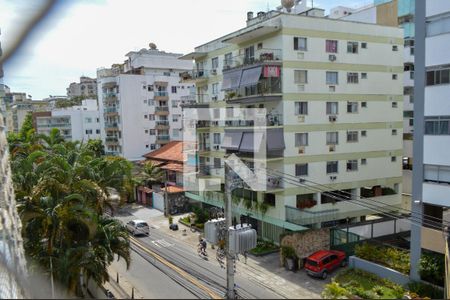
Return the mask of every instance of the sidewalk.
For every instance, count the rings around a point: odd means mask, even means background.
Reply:
[[[134,292],[134,299],[145,299],[135,287],[133,292],[133,287],[127,278],[127,275],[116,271],[116,269],[110,264],[108,271],[110,277],[110,281],[104,283],[104,288],[112,292],[116,299],[132,299],[133,294]],[[117,283],[117,274],[119,274],[119,283]]]

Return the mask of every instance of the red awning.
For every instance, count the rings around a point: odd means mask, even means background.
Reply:
[[[175,193],[179,193],[184,192],[184,191],[183,187],[175,186],[168,186],[167,188],[167,193],[171,194]],[[162,191],[165,192],[166,190],[165,188],[162,188]]]

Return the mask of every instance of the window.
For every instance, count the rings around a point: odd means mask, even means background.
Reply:
[[[392,78],[393,80],[397,80],[398,76],[397,74],[392,74]]]
[[[149,114],[148,116],[150,121],[154,121],[155,119],[155,115],[153,114]]]
[[[231,52],[226,54],[225,53],[224,60],[224,66],[229,67],[232,65],[232,54]]]
[[[295,176],[308,176],[308,164],[296,164],[295,167]]]
[[[361,73],[361,79],[367,79],[367,73]]]
[[[347,74],[347,83],[356,84],[359,82],[358,73],[354,73],[350,72],[348,73]]]
[[[307,51],[307,38],[301,37],[294,37],[294,50],[305,51]]]
[[[88,135],[93,134],[93,130],[91,129],[89,129],[84,132]]]
[[[180,117],[180,115],[173,114],[175,115],[172,116],[173,122],[178,122]]]
[[[308,133],[296,133],[295,136],[295,146],[297,147],[308,146]]]
[[[367,159],[363,158],[362,160],[361,158],[361,165],[367,165]]]
[[[148,119],[148,115],[147,114],[143,116],[145,117],[143,118]]]
[[[96,132],[96,134],[100,134],[100,129],[97,129]]]
[[[392,47],[392,51],[398,51],[398,46],[397,45],[393,45]]]
[[[354,53],[354,54],[358,53],[358,42],[348,42],[347,45],[347,52],[350,53]]]
[[[269,193],[265,193],[264,196],[264,203],[270,206],[275,206],[275,202],[276,198],[275,194]]]
[[[334,115],[338,114],[338,102],[327,102],[326,105],[326,114],[329,115]]]
[[[361,107],[366,108],[367,108],[367,102],[361,102]]]
[[[146,103],[147,105],[147,100],[143,100],[145,105]]]
[[[219,65],[219,62],[218,57],[214,57],[216,58],[212,58],[211,63],[212,63],[212,67],[210,68],[214,69],[217,69]]]
[[[363,137],[367,137],[367,132],[368,131],[364,130],[362,131],[361,132],[361,136]]]
[[[148,85],[147,87],[148,91],[154,91],[154,86],[152,85]]]
[[[149,148],[149,145],[147,143],[146,148]]]
[[[356,160],[350,160],[348,161],[347,162],[347,171],[357,171],[358,169],[358,161]]]
[[[428,135],[450,135],[450,116],[437,116],[435,117],[426,117],[425,122],[425,134]]]
[[[177,93],[177,87],[176,86],[172,86],[171,88],[171,92],[173,93]]]
[[[326,84],[329,85],[337,85],[338,83],[338,72],[326,72]]]
[[[392,129],[392,133],[390,133],[394,136],[398,135],[397,134],[397,130],[396,129]]]
[[[450,69],[443,69],[441,70],[437,70],[427,71],[427,83],[426,81],[427,86],[437,85],[442,84],[449,84],[450,82]]]
[[[308,102],[295,102],[295,114],[298,115],[307,115],[308,113]]]
[[[221,137],[220,133],[214,133],[213,136],[214,144],[220,144],[221,142]]]
[[[347,105],[347,113],[357,113],[358,111],[358,102],[348,102]]]
[[[393,156],[391,158],[391,162],[396,162],[397,161],[397,157]]]
[[[398,107],[398,103],[396,102],[392,102],[392,108],[397,108]]]
[[[331,162],[327,162],[326,168],[327,174],[338,173],[338,161],[329,161]]]
[[[156,145],[155,144],[151,144],[150,147],[151,150],[155,150],[156,149]]]
[[[219,92],[219,85],[218,83],[214,83],[213,85],[212,83],[212,93],[213,95],[217,95]]]
[[[214,158],[214,168],[217,169],[221,168],[221,159],[219,158]]]
[[[338,41],[336,40],[326,40],[326,52],[329,53],[337,53],[338,47]]]
[[[326,144],[329,145],[336,145],[338,144],[338,140],[339,134],[338,132],[327,132],[326,135]]]
[[[154,106],[154,100],[153,99],[149,99],[148,101],[148,105],[150,106]]]
[[[177,108],[180,102],[180,100],[173,100],[172,103],[172,108]]]
[[[85,118],[85,123],[92,123],[92,118]]]
[[[149,131],[149,135],[156,135],[156,130],[154,129],[150,129]]]
[[[96,118],[96,122],[99,123],[100,121],[100,119],[98,118]]]
[[[348,131],[347,134],[347,142],[358,142],[358,131]]]
[[[145,130],[145,134],[148,134],[149,131],[147,130]]]
[[[306,84],[307,82],[307,71],[305,70],[295,70],[294,73],[294,80],[296,84]]]
[[[257,50],[259,50],[263,48],[263,43],[261,42],[262,43],[258,43],[257,46]]]
[[[409,120],[409,126],[414,126],[414,119],[412,118],[410,119]]]
[[[366,49],[367,49],[367,43],[366,42],[362,42],[361,44],[361,48]]]

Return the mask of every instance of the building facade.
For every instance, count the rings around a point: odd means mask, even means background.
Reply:
[[[269,191],[262,192],[240,189],[234,197],[244,199],[235,207],[234,214],[248,216],[261,237],[278,242],[280,234],[286,230],[297,231],[328,226],[340,223],[361,221],[374,212],[359,203],[374,203],[391,211],[401,204],[402,178],[401,170],[403,123],[403,82],[403,32],[395,27],[321,18],[321,10],[306,9],[302,12],[296,9],[296,14],[273,11],[248,17],[246,27],[198,47],[183,59],[195,60],[194,70],[183,79],[195,83],[197,92],[196,103],[187,107],[202,108],[266,108],[267,142],[267,169],[272,171],[267,183]],[[252,124],[244,120],[228,122],[212,122],[198,126],[199,165],[207,167],[202,175],[223,177],[223,171],[217,171],[223,164],[224,158],[233,153],[247,161],[250,168],[253,164],[251,156],[259,150],[243,141],[251,137]],[[223,192],[186,192],[187,196],[208,206],[223,206]],[[348,197],[348,201],[335,200]]]
[[[131,52],[126,55],[128,59],[122,64],[113,65],[111,69],[99,69],[97,75],[102,132],[102,138],[106,146],[106,152],[110,155],[118,155],[131,160],[141,160],[143,155],[152,150],[156,150],[170,141],[182,139],[181,101],[190,98],[192,84],[180,83],[179,73],[191,69],[191,62],[177,60],[181,55],[157,50],[153,44],[151,49],[143,49],[137,52]]]
[[[49,134],[53,128],[59,129],[62,136],[69,141],[86,141],[90,139],[100,139],[101,135],[100,114],[98,109],[97,100],[93,99],[83,100],[81,106],[77,106],[61,109],[54,109],[50,111],[38,112],[33,113],[33,124],[38,134]]]
[[[82,97],[96,98],[97,94],[97,84],[96,79],[91,78],[83,76],[82,76],[79,83],[74,82],[70,84],[68,88],[67,89],[67,96],[70,98],[75,97],[79,97],[84,96]]]

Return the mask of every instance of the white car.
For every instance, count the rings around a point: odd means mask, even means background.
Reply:
[[[130,220],[126,225],[128,231],[132,233],[133,236],[141,234],[148,235],[149,235],[149,226],[145,221],[141,220]]]

